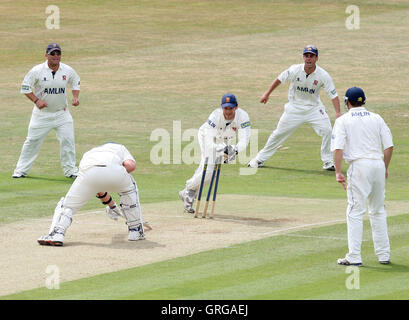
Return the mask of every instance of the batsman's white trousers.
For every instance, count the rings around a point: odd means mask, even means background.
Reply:
[[[35,110],[32,114],[28,130],[28,134],[22,148],[22,150],[14,172],[16,174],[22,174],[27,175],[39,153],[41,147],[46,137],[51,130],[55,129],[57,138],[60,145],[60,157],[61,165],[64,171],[64,175],[69,176],[77,173],[73,119],[68,109],[66,109],[54,113],[48,112],[41,112],[41,110]]]
[[[77,176],[65,197],[63,206],[72,209],[74,213],[82,208],[91,198],[95,197],[98,192],[111,192],[124,193],[136,189],[137,193],[137,186],[132,177],[123,166],[117,165],[113,165],[111,166],[101,167],[97,166],[91,167],[85,170],[80,169]]]
[[[363,159],[352,161],[348,169],[347,176],[347,187],[348,205],[346,214],[347,216],[348,241],[349,252],[346,256],[347,260],[352,263],[361,263],[361,248],[363,233],[363,218],[367,209],[367,200],[368,202],[368,209],[375,252],[378,257],[379,261],[387,261],[390,257],[390,246],[387,229],[387,223],[386,212],[384,204],[385,194],[385,165],[383,160]]]
[[[284,112],[281,117],[276,128],[269,137],[263,149],[258,152],[256,159],[260,161],[266,161],[274,154],[279,146],[283,144],[286,139],[301,125],[305,123],[309,123],[317,134],[322,138],[321,151],[321,161],[326,162],[333,161],[333,155],[330,149],[332,129],[330,120],[323,106],[307,110],[301,108],[288,103],[284,106]]]

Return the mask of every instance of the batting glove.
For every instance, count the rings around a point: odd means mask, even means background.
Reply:
[[[119,209],[115,202],[114,205],[112,208],[109,206],[106,207],[106,212],[109,218],[114,220],[116,221],[120,215],[121,217],[122,215],[120,208]]]

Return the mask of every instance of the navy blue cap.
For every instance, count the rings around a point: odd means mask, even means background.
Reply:
[[[304,49],[303,54],[310,53],[314,54],[314,55],[318,56],[318,50],[316,46],[312,45],[307,45]]]
[[[57,50],[61,52],[62,51],[60,46],[56,43],[52,43],[48,45],[46,49],[46,53],[48,54],[52,52],[52,51],[56,51]]]
[[[358,102],[364,103],[366,99],[364,92],[361,88],[357,87],[352,87],[348,89],[345,94],[345,99],[351,103],[354,104]]]
[[[222,98],[221,105],[222,108],[228,107],[232,107],[233,108],[237,106],[238,104],[235,95],[231,94],[227,93],[229,94],[225,94]]]

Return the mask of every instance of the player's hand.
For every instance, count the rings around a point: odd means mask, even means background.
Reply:
[[[41,109],[47,107],[48,105],[46,102],[40,99],[39,100],[38,99],[36,103],[35,103],[38,108]]]
[[[118,217],[122,216],[122,214],[120,209],[115,202],[113,207],[107,206],[106,208],[106,212],[109,218],[114,219],[112,220],[117,220],[118,218]]]
[[[344,190],[346,190],[346,181],[345,176],[341,173],[336,173],[336,181],[343,185]]]
[[[342,115],[339,111],[339,113],[336,113],[336,118],[338,118]]]
[[[262,103],[266,104],[269,99],[269,94],[266,93],[261,97],[260,102],[261,103]]]
[[[72,100],[72,105],[74,106],[78,106],[80,104],[79,99],[74,97]]]

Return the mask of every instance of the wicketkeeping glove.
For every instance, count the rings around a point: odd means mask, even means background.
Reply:
[[[233,161],[238,153],[237,147],[232,145],[229,145],[224,148],[224,156],[225,158],[224,163],[229,163]]]
[[[112,208],[108,206],[106,208],[106,212],[109,218],[114,219],[112,220],[116,220],[119,218],[117,217],[123,216],[121,211],[119,207],[118,207],[115,202],[114,205]]]

